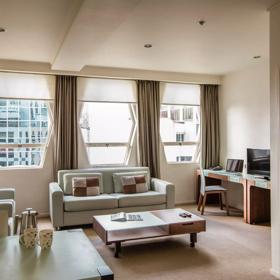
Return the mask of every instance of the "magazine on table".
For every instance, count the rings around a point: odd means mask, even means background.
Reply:
[[[129,214],[122,212],[114,214],[111,215],[111,221],[123,222],[130,221],[143,221],[143,220],[140,214]]]

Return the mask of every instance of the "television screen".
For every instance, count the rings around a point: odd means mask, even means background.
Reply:
[[[270,176],[270,150],[266,149],[247,149],[247,172],[248,174],[257,175]]]

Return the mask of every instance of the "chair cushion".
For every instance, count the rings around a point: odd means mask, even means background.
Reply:
[[[123,193],[123,186],[121,178],[124,176],[138,176],[143,175],[145,176],[149,191],[150,189],[150,180],[148,171],[139,171],[135,172],[129,172],[113,173],[114,188],[114,192],[117,193]]]
[[[206,186],[205,190],[206,192],[209,191],[225,191],[227,190],[223,187],[218,185],[214,185],[212,186]]]
[[[69,212],[82,211],[92,210],[109,209],[117,208],[118,206],[118,202],[117,198],[107,194],[102,194],[98,196],[97,196],[75,197],[77,196],[68,195],[70,196],[64,196],[64,210]]]
[[[63,175],[63,179],[64,193],[70,195],[72,195],[72,179],[75,177],[83,178],[92,177],[96,177],[99,179],[100,193],[103,193],[103,182],[102,173],[93,173],[95,172],[89,173],[78,173],[71,172],[73,173],[67,173]]]
[[[165,194],[153,191],[147,191],[149,192],[130,194],[116,193],[111,195],[117,198],[119,203],[119,207],[132,207],[143,206],[158,205],[166,203],[166,196]]]

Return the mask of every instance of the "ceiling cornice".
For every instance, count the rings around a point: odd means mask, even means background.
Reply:
[[[156,71],[136,69],[102,67],[88,66],[84,67],[81,71],[77,72],[73,71],[53,70],[51,68],[51,64],[47,63],[35,62],[20,61],[12,60],[0,60],[0,71],[4,72],[17,72],[38,74],[61,75],[70,75],[88,77],[117,78],[115,79],[152,80],[171,82],[188,83],[201,84],[221,84],[221,77],[222,76],[218,75],[176,72]]]

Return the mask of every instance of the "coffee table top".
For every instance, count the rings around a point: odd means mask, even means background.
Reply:
[[[1,280],[15,279],[26,280],[40,279],[44,280],[55,279],[65,280],[78,279],[97,280],[102,279],[102,271],[110,271],[110,270],[94,247],[86,236],[83,231],[78,229],[79,230],[70,230],[54,232],[54,236],[52,248],[48,250],[41,250],[39,246],[37,246],[33,249],[26,249],[19,244],[19,236],[12,236],[0,238],[0,254]]]
[[[179,208],[175,209],[169,209],[152,211],[131,213],[129,214],[138,214],[142,217],[143,221],[127,221],[123,222],[111,221],[111,215],[98,215],[93,217],[94,223],[93,221],[94,228],[97,233],[106,244],[114,242],[118,242],[139,239],[149,238],[153,237],[168,236],[169,234],[169,226],[173,224],[182,224],[186,225],[189,224],[191,225],[199,223],[205,224],[205,219],[197,216],[191,213],[192,217],[183,218],[178,215],[181,213],[190,213],[186,210]]]
[[[106,231],[114,231],[125,230],[136,229],[153,227],[158,226],[163,226],[167,225],[165,221],[162,220],[151,212],[134,212],[128,214],[139,214],[143,220],[144,221],[124,221],[126,222],[111,221],[111,215],[106,215],[94,216],[94,219],[99,222]]]
[[[106,231],[116,231],[136,229],[155,227],[166,226],[170,224],[183,223],[189,222],[204,221],[204,219],[189,212],[183,209],[179,208],[169,209],[150,211],[128,213],[131,214],[138,214],[142,217],[143,221],[129,221],[123,222],[111,221],[111,215],[99,215],[93,217]],[[180,213],[188,213],[192,214],[192,218],[184,218],[179,216]]]
[[[157,217],[164,221],[165,223],[170,224],[187,223],[191,223],[205,221],[205,219],[194,214],[183,209],[179,208],[175,208],[173,209],[168,209],[151,211],[152,214]],[[188,213],[192,215],[193,216],[189,217],[184,218],[179,215],[181,213]]]

